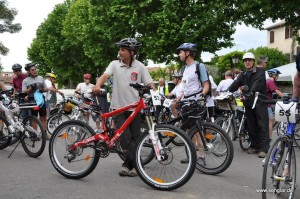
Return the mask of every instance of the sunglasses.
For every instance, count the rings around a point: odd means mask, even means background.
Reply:
[[[20,72],[22,70],[15,70],[12,72]]]

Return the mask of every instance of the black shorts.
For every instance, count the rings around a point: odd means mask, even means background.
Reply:
[[[31,110],[32,115],[36,116],[37,118],[39,113],[40,118],[41,117],[46,117],[47,116],[46,103],[43,103],[45,104],[41,107],[40,108],[39,110]]]

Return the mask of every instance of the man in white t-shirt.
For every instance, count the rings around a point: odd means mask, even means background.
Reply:
[[[197,51],[197,45],[192,43],[184,43],[179,46],[176,50],[181,62],[182,61],[185,64],[183,70],[182,68],[183,74],[182,81],[184,96],[184,98],[190,98],[188,99],[196,98],[200,98],[200,96],[205,96],[209,93],[210,89],[209,77],[206,69],[204,64],[197,62],[195,58]],[[206,164],[205,157],[205,153],[202,141],[198,133],[192,140],[195,146],[198,151],[197,152],[198,157],[197,160],[197,164]],[[185,164],[190,161],[187,159],[182,159],[181,163]],[[199,67],[199,73],[200,71],[199,77],[196,71],[196,67]]]
[[[93,96],[92,89],[93,91],[94,86],[95,85],[90,83],[91,75],[89,74],[84,74],[83,77],[84,78],[84,82],[78,84],[76,88],[76,91],[82,94],[84,94],[84,97],[88,98],[92,98]],[[86,117],[87,121],[89,121],[90,113],[86,113]]]
[[[171,105],[172,114],[176,117],[178,117],[178,112],[177,110],[178,106],[177,102],[179,102],[183,96],[183,88],[181,82],[182,74],[178,73],[176,73],[172,76],[173,78],[173,83],[175,84],[175,88],[168,94],[165,95],[168,97],[175,96],[176,99],[174,100],[173,101]]]
[[[231,85],[234,80],[232,79],[233,75],[231,71],[229,70],[228,69],[225,73],[225,79],[220,82],[218,86],[216,92],[217,90],[217,94],[219,94],[221,92],[228,90],[229,86]]]

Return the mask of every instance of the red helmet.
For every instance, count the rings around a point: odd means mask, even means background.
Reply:
[[[91,74],[84,74],[83,77],[85,79],[91,79]]]

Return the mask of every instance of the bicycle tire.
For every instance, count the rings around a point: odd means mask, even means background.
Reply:
[[[149,186],[159,190],[171,190],[176,189],[182,186],[189,181],[193,174],[195,170],[196,162],[196,154],[195,149],[189,137],[181,130],[173,126],[164,124],[159,124],[155,126],[155,133],[164,135],[166,136],[160,136],[160,140],[163,148],[166,159],[159,161],[155,158],[146,165],[143,164],[143,149],[148,150],[150,149],[145,147],[145,143],[152,143],[152,140],[150,140],[148,131],[141,134],[138,140],[137,140],[134,157],[134,160],[136,164],[136,170],[140,178]],[[179,146],[174,145],[171,141],[175,137],[180,137],[185,145]],[[180,165],[181,158],[188,158],[188,163]],[[178,176],[173,177],[175,174],[172,164],[176,165],[176,173]],[[150,147],[151,151],[154,147]],[[171,174],[167,173],[170,172]]]
[[[71,120],[69,119],[71,118],[67,115],[63,113],[56,113],[52,114],[47,120],[47,123],[48,133],[52,135],[53,132],[58,125],[65,121]]]
[[[208,150],[201,149],[201,143],[197,144],[197,137],[199,131],[197,126],[194,126],[191,130],[190,137],[200,157],[205,157],[203,158],[197,158],[197,162],[196,169],[202,173],[211,175],[215,175],[223,172],[228,169],[232,162],[234,154],[233,144],[225,130],[218,126],[212,123],[202,122],[202,126],[204,130],[204,137],[206,138]],[[217,165],[213,166],[213,163],[220,163]]]
[[[71,153],[66,151],[67,147],[76,142],[92,136],[95,134],[94,130],[90,126],[83,122],[76,120],[70,120],[61,124],[55,129],[49,143],[49,154],[51,162],[55,169],[62,175],[68,178],[73,179],[79,179],[85,177],[91,173],[96,167],[99,161],[100,155],[100,151],[96,149],[97,142],[91,143],[83,147],[79,147]],[[72,155],[74,159],[69,159]],[[79,167],[74,169],[70,167]]]
[[[247,151],[249,149],[251,145],[251,141],[249,136],[248,131],[245,125],[246,120],[242,120],[240,125],[242,125],[239,130],[243,133],[238,132],[239,138],[239,142],[240,146],[243,151]]]
[[[4,149],[5,148],[10,145],[10,143],[12,139],[13,138],[9,135],[11,134],[8,129],[9,124],[7,120],[1,115],[0,116],[0,150]]]
[[[289,151],[287,146],[289,142],[285,141],[289,139],[286,135],[282,135],[275,140],[269,150],[265,159],[262,179],[262,199],[273,198],[277,198],[276,195],[279,194],[281,198],[294,198],[294,194],[296,182],[296,161],[294,147],[291,147],[292,153],[289,157],[291,157],[291,168],[286,171],[288,172],[292,171],[292,188],[288,187],[291,185],[285,186],[287,187],[281,185],[286,185],[286,181],[290,183],[289,179],[285,181],[278,178],[276,180],[275,176],[279,176],[284,177],[279,173],[286,174],[285,166],[287,153]],[[270,179],[270,183],[266,182]]]
[[[236,136],[234,134],[234,128],[232,123],[231,122],[232,121],[228,121],[229,119],[228,117],[222,116],[220,117],[219,117],[214,121],[214,125],[215,124],[223,129],[224,129],[224,130],[229,136],[232,141],[233,141]],[[229,127],[228,129],[228,125],[231,125]],[[229,124],[227,123],[229,122],[231,123]]]
[[[35,158],[40,156],[43,152],[45,148],[46,142],[46,133],[41,124],[40,120],[36,117],[32,115],[24,118],[23,123],[24,131],[23,133],[27,132],[30,136],[28,137],[29,136],[23,134],[21,138],[21,143],[25,152],[31,157]],[[36,123],[38,129],[34,129],[33,124],[32,122]]]

